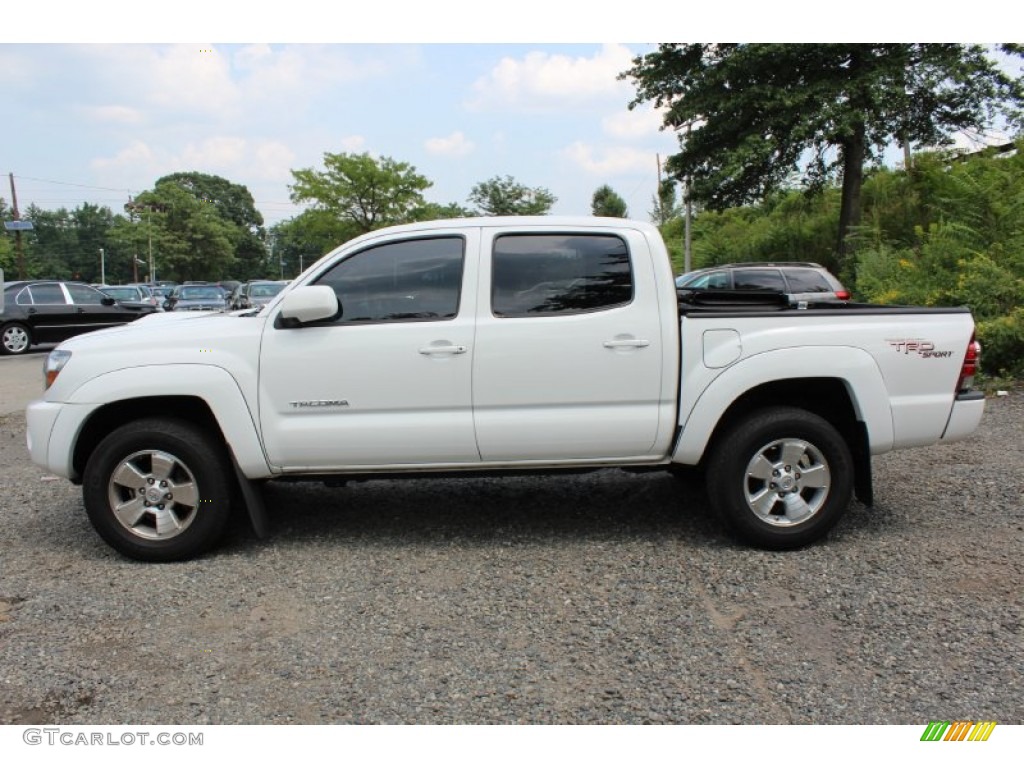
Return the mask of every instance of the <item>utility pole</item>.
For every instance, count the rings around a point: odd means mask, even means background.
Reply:
[[[690,191],[690,178],[688,175],[684,180],[683,188],[685,212],[684,213],[684,272],[690,272],[692,268],[691,243],[691,231],[692,205]],[[688,142],[692,124],[687,122],[687,142]]]
[[[99,252],[101,260],[101,283],[105,285],[106,284],[105,273],[105,255],[103,247],[99,248]]]
[[[24,259],[24,254],[22,240],[21,228],[15,229],[16,249],[18,256],[19,279],[24,280],[27,276]],[[14,221],[20,221],[13,172],[10,172],[9,177],[12,200],[12,209]]]

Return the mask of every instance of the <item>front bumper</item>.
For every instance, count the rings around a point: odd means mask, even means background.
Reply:
[[[32,462],[59,476],[76,481],[80,479],[73,468],[73,449],[82,426],[88,416],[97,406],[93,404],[71,404],[38,400],[30,403],[26,409],[26,442]]]

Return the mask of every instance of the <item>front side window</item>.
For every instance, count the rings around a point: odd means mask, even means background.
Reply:
[[[686,282],[683,287],[691,289],[728,290],[730,287],[729,274],[723,270],[710,273],[706,273]]]
[[[371,323],[453,319],[458,313],[464,258],[464,240],[460,237],[438,237],[387,243],[358,252],[333,267],[316,280],[313,284],[329,286],[336,292],[341,312],[334,322],[347,323]]]
[[[618,236],[587,234],[528,234],[499,236],[495,240],[492,261],[492,313],[498,317],[524,317],[542,315],[574,314],[596,311],[624,305],[632,301],[633,283],[628,250],[625,242]]]
[[[97,305],[101,304],[105,294],[87,285],[73,284],[68,283],[66,286],[71,296],[73,303],[77,305]]]

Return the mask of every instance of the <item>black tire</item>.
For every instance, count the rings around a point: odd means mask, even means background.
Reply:
[[[101,441],[88,460],[83,477],[83,496],[88,516],[99,535],[120,553],[136,560],[162,562],[192,558],[214,546],[224,533],[231,511],[231,468],[222,442],[190,422],[175,419],[144,418],[118,428]]]
[[[715,442],[707,468],[707,489],[712,506],[725,525],[743,541],[765,549],[790,549],[807,545],[825,536],[839,520],[849,505],[852,496],[854,467],[849,447],[839,433],[829,422],[813,413],[794,407],[778,407],[754,412]]]
[[[26,353],[32,345],[33,341],[30,329],[22,323],[12,322],[4,325],[0,333],[0,353],[7,355],[18,355]]]

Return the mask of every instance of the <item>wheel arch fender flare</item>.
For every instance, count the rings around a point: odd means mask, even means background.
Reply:
[[[138,366],[104,373],[84,383],[69,395],[67,402],[75,404],[95,404],[102,407],[128,401],[176,397],[198,399],[204,402],[215,420],[237,464],[247,477],[265,477],[271,474],[261,441],[258,423],[237,381],[227,370],[217,366],[194,364],[171,364]]]
[[[869,353],[859,347],[792,347],[755,354],[731,366],[714,379],[692,402],[692,407],[686,411],[680,406],[680,435],[672,456],[673,461],[691,465],[700,463],[721,420],[742,396],[766,384],[804,379],[828,379],[841,381],[845,386],[857,418],[867,429],[870,453],[881,453],[891,449],[894,441],[894,428],[889,394],[877,363]],[[688,395],[684,382],[680,402],[685,403]]]

